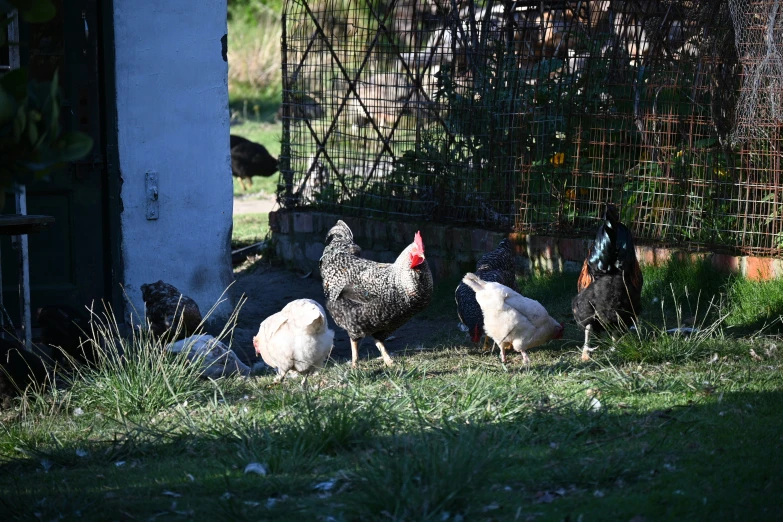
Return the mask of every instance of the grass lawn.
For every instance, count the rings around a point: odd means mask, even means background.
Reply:
[[[263,240],[266,236],[269,230],[268,225],[268,214],[242,214],[233,216],[232,250],[253,244]]]
[[[776,520],[780,515],[783,378],[777,322],[760,334],[759,327],[782,311],[783,284],[720,279],[702,267],[676,264],[664,269],[646,270],[644,333],[628,333],[615,344],[605,337],[589,363],[579,361],[580,332],[570,323],[565,338],[532,352],[529,370],[514,358],[506,365],[467,342],[460,332],[412,341],[406,353],[396,353],[396,367],[387,370],[379,360],[365,361],[353,372],[344,364],[331,364],[303,390],[297,379],[273,386],[271,376],[199,381],[181,360],[163,360],[161,347],[141,338],[127,343],[128,362],[123,368],[108,358],[99,369],[75,377],[73,387],[18,399],[15,410],[3,412],[0,433],[0,520],[147,520],[151,518],[213,520],[646,520]],[[556,317],[567,313],[576,278],[574,274],[521,280],[521,291],[542,301]],[[440,287],[428,318],[456,323],[450,284]],[[693,312],[704,333],[688,337],[662,335],[663,317],[671,324]],[[244,471],[252,462],[261,464],[266,475]],[[713,309],[704,305],[713,289],[719,291]],[[696,295],[698,281],[706,282],[703,296]]]

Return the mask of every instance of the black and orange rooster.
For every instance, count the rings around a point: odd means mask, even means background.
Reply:
[[[353,368],[357,366],[359,344],[365,336],[372,336],[386,364],[390,367],[393,363],[383,343],[390,334],[429,305],[433,292],[433,279],[424,254],[424,247],[420,233],[416,233],[413,242],[399,254],[394,263],[380,263],[359,257],[361,248],[353,242],[352,230],[339,219],[327,234],[324,252],[320,260],[320,267],[327,308],[336,324],[348,332],[351,342]]]
[[[641,310],[641,297],[643,278],[636,255],[632,233],[626,226],[619,222],[618,210],[610,203],[605,210],[604,222],[597,231],[596,239],[584,264],[578,280],[578,293],[572,301],[572,310],[576,322],[585,329],[585,341],[582,354],[582,360],[589,360],[589,352],[593,350],[589,345],[590,333],[622,326],[628,327],[635,321]]]

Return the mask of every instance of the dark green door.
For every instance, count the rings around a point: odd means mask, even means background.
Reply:
[[[55,222],[47,231],[29,236],[30,279],[32,309],[53,304],[81,307],[106,298],[108,273],[106,201],[106,172],[104,154],[102,96],[102,63],[97,4],[97,0],[66,1],[56,0],[57,16],[47,24],[21,26],[21,61],[30,71],[31,77],[48,81],[57,69],[63,96],[62,125],[67,129],[80,131],[92,135],[94,146],[91,155],[55,173],[47,180],[38,181],[27,186],[28,214],[54,215]],[[18,327],[18,257],[8,237],[2,237],[3,300],[14,322]],[[14,205],[12,196],[8,195],[3,213],[13,213]]]

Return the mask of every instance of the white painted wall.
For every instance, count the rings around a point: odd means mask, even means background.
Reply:
[[[143,314],[140,285],[162,279],[196,300],[204,315],[231,281],[230,240],[232,221],[232,178],[230,169],[227,64],[221,56],[221,38],[227,31],[227,0],[210,0],[162,2],[158,0],[114,0],[118,138],[122,204],[121,225],[125,290],[135,310]],[[146,219],[145,173],[155,170],[159,177],[159,219]],[[217,310],[217,316],[226,317],[233,308],[230,303]]]

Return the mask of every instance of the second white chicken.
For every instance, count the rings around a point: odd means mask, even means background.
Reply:
[[[467,273],[462,281],[476,292],[476,298],[484,317],[484,330],[500,347],[502,363],[506,361],[505,352],[510,347],[521,353],[525,363],[529,365],[528,349],[539,346],[553,339],[562,338],[564,326],[551,317],[543,306],[537,301],[525,297],[506,286],[499,283],[484,281],[473,273]]]
[[[289,303],[279,312],[268,317],[261,323],[258,333],[253,339],[256,354],[261,356],[266,364],[277,369],[278,374],[277,381],[282,380],[288,372],[295,371],[305,376],[316,369],[322,368],[333,347],[334,331],[328,328],[325,312],[321,305],[311,299],[299,299]]]

